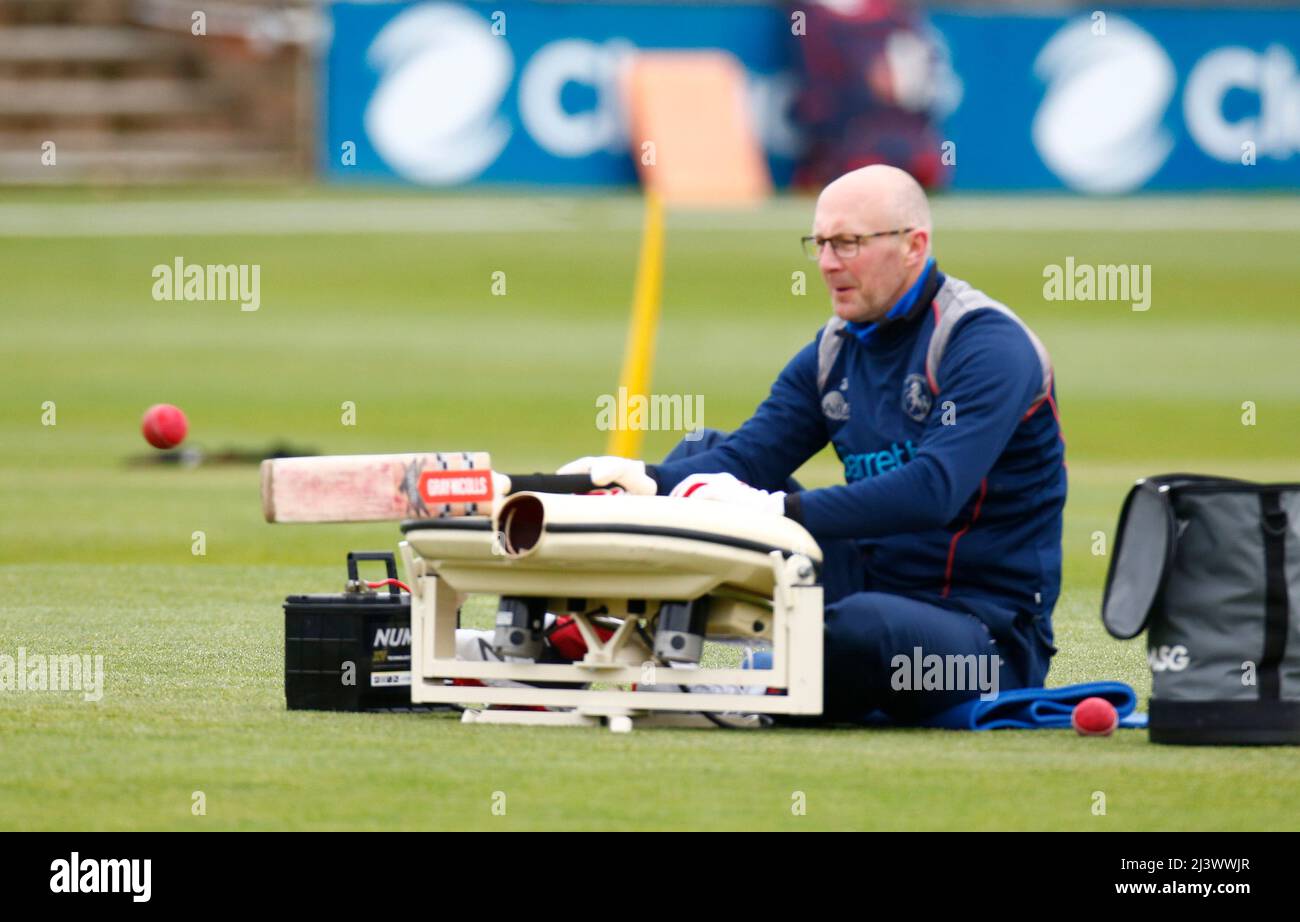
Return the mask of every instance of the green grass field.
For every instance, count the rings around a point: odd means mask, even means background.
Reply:
[[[11,191],[0,204],[0,653],[103,654],[107,687],[95,704],[76,693],[0,692],[0,829],[667,829],[1274,829],[1300,826],[1294,750],[1152,747],[1143,730],[1086,740],[1067,732],[825,731],[632,733],[462,726],[450,715],[353,715],[285,712],[281,600],[289,593],[338,591],[346,550],[395,548],[397,529],[384,526],[272,527],[261,522],[255,467],[131,468],[145,406],[174,401],[190,415],[192,440],[210,448],[290,442],[331,453],[448,448],[489,449],[502,469],[544,469],[603,448],[594,401],[616,387],[639,234],[639,205],[634,198],[455,196],[247,189],[221,195],[197,190],[128,193]],[[1070,465],[1063,594],[1055,616],[1060,649],[1049,684],[1118,678],[1148,694],[1144,645],[1110,640],[1097,618],[1107,556],[1094,554],[1097,531],[1109,542],[1122,495],[1137,476],[1177,470],[1296,480],[1300,446],[1300,378],[1294,371],[1300,332],[1300,222],[1285,200],[944,199],[935,205],[939,264],[1013,306],[1053,351]],[[791,198],[750,215],[684,214],[671,216],[655,391],[705,395],[706,424],[731,429],[751,412],[779,368],[820,327],[829,309],[814,268],[798,254],[812,202]],[[1044,301],[1042,268],[1072,256],[1079,262],[1151,265],[1152,305]],[[153,301],[151,269],[182,256],[186,262],[261,265],[261,305]],[[809,486],[839,482],[834,457],[824,452],[799,474]],[[646,457],[662,456],[679,436],[649,432]],[[806,296],[792,292],[794,271],[809,271]],[[356,403],[356,426],[342,425],[344,401]],[[191,814],[195,791],[206,795],[206,816]],[[1093,815],[1094,791],[1106,793],[1106,815]],[[493,272],[505,272],[506,294],[492,294]],[[194,531],[205,533],[206,555],[192,554]],[[807,815],[792,814],[794,793],[806,795]],[[506,815],[492,812],[495,791],[506,793]],[[1257,424],[1243,425],[1244,402],[1254,402]],[[50,400],[56,425],[42,424]]]

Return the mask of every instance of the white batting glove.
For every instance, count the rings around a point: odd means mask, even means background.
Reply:
[[[568,463],[558,469],[557,474],[589,474],[593,483],[598,487],[613,487],[634,495],[652,496],[658,494],[657,482],[646,473],[646,464],[642,461],[613,456],[587,456]]]
[[[729,473],[691,474],[679,483],[671,492],[670,496],[719,501],[761,510],[784,517],[786,492],[769,492],[749,486]]]

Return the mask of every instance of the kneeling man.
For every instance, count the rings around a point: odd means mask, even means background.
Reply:
[[[1013,312],[974,287],[940,271],[933,259],[931,217],[924,190],[906,173],[888,166],[868,166],[832,181],[817,200],[812,235],[803,239],[830,292],[833,315],[816,337],[788,363],[753,416],[734,432],[683,443],[658,466],[616,457],[578,459],[560,472],[589,472],[595,482],[643,494],[664,494],[765,508],[799,521],[823,546],[825,602],[825,718],[854,721],[880,710],[898,722],[917,722],[988,691],[1043,685],[1054,650],[1051,616],[1060,588],[1062,512],[1068,488],[1050,357],[1039,340]],[[789,477],[830,441],[844,466],[845,485],[803,491]],[[946,669],[940,687],[918,676],[934,675],[931,658],[977,665],[983,688],[971,681],[971,671]]]

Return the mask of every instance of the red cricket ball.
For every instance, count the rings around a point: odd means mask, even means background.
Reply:
[[[1118,726],[1119,718],[1116,708],[1108,701],[1099,697],[1089,697],[1076,704],[1071,716],[1071,724],[1081,736],[1110,736]]]
[[[141,430],[146,440],[153,446],[160,449],[170,449],[180,444],[187,434],[188,423],[184,414],[178,407],[168,404],[158,404],[150,407],[143,416]]]

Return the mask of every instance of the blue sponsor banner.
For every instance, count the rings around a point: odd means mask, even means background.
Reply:
[[[617,87],[620,63],[635,49],[726,48],[747,68],[750,105],[778,184],[788,180],[802,140],[790,112],[797,84],[792,64],[797,50],[787,9],[775,5],[667,6],[509,2],[423,2],[332,4],[333,38],[326,63],[320,160],[325,175],[336,180],[385,178],[436,186],[479,182],[587,185],[631,184],[636,180]],[[1300,11],[1296,10],[1138,10],[1028,16],[937,13],[931,17],[945,51],[930,82],[942,85],[944,154],[955,157],[954,188],[1068,190],[1099,194],[1158,189],[1300,188]]]
[[[333,37],[327,60],[323,168],[334,179],[395,177],[430,185],[515,182],[604,185],[637,182],[618,90],[619,65],[636,49],[727,49],[747,68],[749,100],[777,182],[789,177],[798,148],[798,135],[788,116],[795,81],[787,66],[794,40],[783,12],[774,6],[695,7],[511,2],[479,3],[429,2],[389,4],[339,3],[332,5]],[[355,143],[355,165],[347,165],[345,143]]]
[[[1300,186],[1300,83],[1295,62],[1300,54],[1300,11],[1138,10],[1043,17],[936,15],[933,22],[946,39],[962,89],[962,102],[944,122],[944,136],[956,143],[955,187],[973,189],[1070,189],[1103,195],[1144,189],[1293,188]]]

